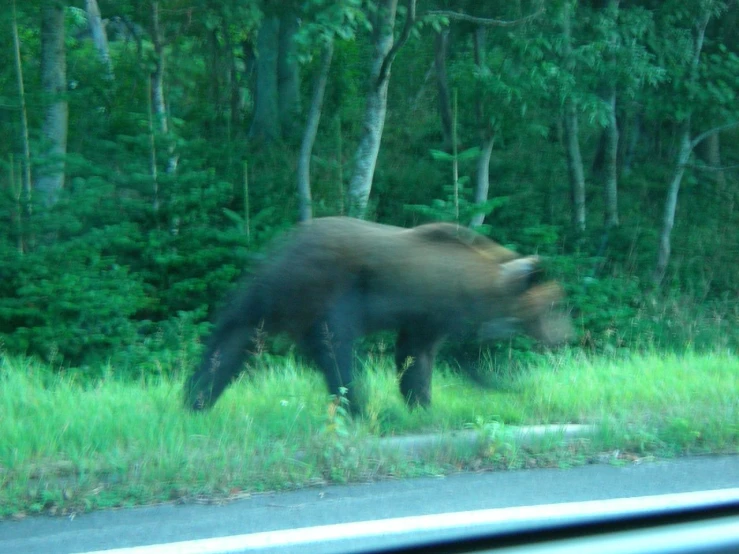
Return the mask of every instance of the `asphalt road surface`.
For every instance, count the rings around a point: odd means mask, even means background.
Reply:
[[[50,553],[69,554],[298,528],[410,516],[617,498],[636,497],[739,487],[739,456],[711,456],[642,463],[618,467],[602,464],[566,469],[543,469],[454,475],[445,477],[412,479],[343,486],[325,486],[289,492],[262,494],[223,505],[168,505],[120,510],[101,511],[69,518],[35,517],[22,520],[0,522],[0,552],[20,554]]]

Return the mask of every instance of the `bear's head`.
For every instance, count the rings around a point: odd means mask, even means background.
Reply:
[[[527,256],[500,263],[497,284],[505,299],[508,308],[502,316],[497,315],[483,322],[478,329],[479,340],[496,340],[509,337],[518,332],[522,331],[538,341],[551,346],[565,343],[572,338],[573,330],[570,318],[562,307],[565,291],[555,282],[542,280],[543,274],[540,257],[534,256]]]

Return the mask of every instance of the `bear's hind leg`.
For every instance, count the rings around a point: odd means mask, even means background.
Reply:
[[[396,364],[400,379],[400,389],[409,407],[421,406],[428,407],[431,402],[431,387],[433,364],[440,340],[436,335],[425,335],[406,329],[401,329],[398,335],[395,354]]]

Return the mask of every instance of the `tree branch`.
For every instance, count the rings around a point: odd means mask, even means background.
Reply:
[[[715,166],[700,164],[686,164],[685,167],[706,171],[715,171],[715,172],[739,169],[739,164],[730,165],[726,166]]]
[[[407,5],[406,21],[401,35],[392,47],[383,61],[377,80],[376,86],[379,86],[387,77],[392,63],[399,50],[409,38],[413,25],[416,20],[416,0],[408,0]]]
[[[407,11],[405,24],[401,35],[393,45],[391,49],[383,61],[377,80],[376,86],[379,86],[387,77],[392,63],[399,50],[409,38],[412,28],[416,21],[416,0],[408,0],[407,5]],[[527,22],[539,16],[545,11],[543,7],[535,12],[525,17],[515,20],[501,20],[477,17],[461,13],[445,10],[433,10],[428,12],[424,15],[431,15],[447,17],[452,19],[474,23],[480,25],[503,27],[509,27],[519,25]]]
[[[523,18],[512,20],[502,20],[478,17],[469,15],[462,13],[445,10],[436,10],[428,11],[425,15],[441,16],[455,20],[468,22],[480,25],[503,27],[509,27],[519,25],[536,18],[544,12],[543,7],[533,13]]]
[[[692,140],[690,144],[691,149],[693,149],[704,140],[709,137],[722,131],[730,129],[739,126],[739,120],[737,120],[708,130],[702,133]]]

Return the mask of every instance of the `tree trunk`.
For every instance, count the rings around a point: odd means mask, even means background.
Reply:
[[[223,114],[223,104],[221,100],[222,92],[222,83],[223,69],[221,59],[221,47],[220,43],[219,30],[215,28],[206,33],[206,37],[210,58],[207,64],[208,70],[210,74],[208,80],[208,94],[206,101],[213,109],[212,114],[205,125],[205,129],[204,134],[209,138],[213,138],[222,136],[222,130],[221,126]],[[223,34],[228,35],[228,31]]]
[[[66,71],[64,6],[61,2],[49,1],[42,7],[41,38],[41,81],[46,100],[45,112],[42,133],[45,143],[44,155],[46,166],[37,179],[35,188],[41,202],[47,206],[53,206],[58,200],[59,194],[64,185],[65,173],[64,158],[66,154],[68,121],[68,104],[66,98]]]
[[[438,106],[440,117],[444,149],[450,149],[452,140],[452,112],[449,92],[446,60],[448,51],[448,44],[449,30],[445,28],[436,33],[434,66],[436,76],[437,88]]]
[[[616,116],[616,90],[612,85],[607,102],[609,110],[608,117],[608,125],[604,130],[604,136],[605,140],[604,147],[603,173],[604,177],[605,209],[605,228],[610,229],[619,225],[618,206],[618,174],[617,170],[618,152],[619,133]]]
[[[336,175],[338,208],[338,215],[345,215],[345,202],[344,179],[344,167],[343,147],[342,132],[341,119],[340,115],[336,115],[336,167],[337,171]]]
[[[168,120],[165,97],[165,78],[166,56],[163,37],[161,31],[159,19],[159,2],[155,1],[151,3],[152,29],[152,39],[156,56],[154,70],[151,77],[151,91],[153,112],[158,126],[158,131],[163,135],[167,135],[169,131],[168,124]],[[168,150],[167,174],[175,174],[178,162],[178,158],[174,151],[174,144],[170,143]]]
[[[584,172],[579,144],[579,137],[577,112],[576,105],[570,93],[565,101],[564,114],[565,149],[570,183],[572,212],[571,217],[573,228],[579,232],[584,232],[586,224]],[[564,4],[563,20],[564,54],[564,60],[567,67],[570,72],[574,71],[574,62],[572,58],[571,33],[571,7],[569,1]]]
[[[102,62],[105,66],[107,79],[113,80],[114,76],[113,67],[110,55],[106,30],[103,24],[97,0],[86,0],[85,5],[88,22],[95,46]]]
[[[23,176],[22,180],[23,198],[23,202],[27,209],[30,204],[31,194],[31,159],[26,100],[23,75],[20,47],[20,42],[18,32],[15,0],[13,0],[12,9],[12,29],[14,48],[14,56],[16,69],[20,108],[21,138],[23,150]]]
[[[658,285],[663,281],[670,258],[671,248],[671,233],[674,223],[679,190],[685,167],[694,147],[702,140],[710,135],[705,133],[691,142],[691,122],[692,112],[689,112],[682,124],[679,140],[680,145],[674,170],[669,184],[659,241],[657,261],[653,277],[654,282]],[[695,82],[698,77],[698,69],[705,33],[710,17],[710,8],[706,6],[696,27],[696,34],[693,45],[694,49],[689,73],[691,82]],[[718,127],[712,131],[718,133]]]
[[[268,16],[263,21],[257,36],[257,56],[256,65],[257,69],[255,97],[254,115],[250,131],[250,138],[270,143],[280,139],[280,133],[278,99],[278,87],[277,68],[279,44],[279,18],[272,16]]]
[[[166,115],[166,108],[164,91],[165,57],[164,47],[161,34],[159,22],[159,17],[158,2],[154,1],[152,4],[152,38],[156,55],[154,71],[152,73],[152,86],[151,88],[153,112],[157,121],[159,133],[166,134],[168,131],[168,123]]]
[[[473,54],[474,60],[478,73],[482,73],[485,69],[486,64],[485,60],[486,56],[485,42],[487,33],[485,27],[480,25],[474,30],[473,49]],[[485,107],[483,101],[482,94],[478,92],[475,104],[475,112],[476,122],[481,141],[484,142],[487,129],[487,122],[485,116]]]
[[[680,146],[674,171],[668,187],[668,191],[663,220],[662,230],[660,234],[660,243],[657,263],[654,274],[654,280],[658,285],[663,280],[669,260],[670,252],[670,237],[676,210],[679,189],[686,165],[694,149],[704,141],[724,130],[728,130],[739,126],[739,119],[710,129],[690,140],[691,116],[690,114],[683,123],[680,139]],[[708,19],[706,16],[703,26],[699,26],[700,40],[696,43],[702,45],[702,34],[705,30]],[[695,56],[697,60],[699,54],[699,50]]]
[[[482,94],[478,94],[475,108],[480,141],[480,154],[477,161],[475,191],[474,195],[476,204],[483,204],[488,200],[489,182],[489,165],[495,138],[495,134],[485,113],[485,108],[482,98]],[[486,47],[485,43],[486,35],[486,28],[478,25],[474,33],[474,59],[479,73],[484,73],[486,66]],[[473,215],[470,225],[475,226],[482,225],[485,216],[484,212]]]
[[[310,181],[310,163],[312,151],[320,120],[325,90],[331,63],[333,51],[333,42],[328,42],[323,49],[319,71],[316,77],[311,105],[301,146],[297,166],[297,172],[298,180],[297,184],[299,203],[299,221],[306,221],[312,218],[312,205]]]
[[[706,138],[705,153],[705,159],[710,168],[718,187],[718,192],[723,193],[726,189],[726,181],[725,174],[721,167],[722,164],[720,150],[720,133],[716,133]]]
[[[295,35],[298,29],[298,19],[293,11],[287,10],[280,18],[279,28],[277,69],[278,91],[278,105],[280,124],[283,137],[288,138],[297,136],[299,129],[297,123],[301,109],[300,100],[300,77],[295,40]]]
[[[349,214],[355,217],[364,217],[368,203],[385,120],[391,59],[390,54],[393,48],[394,38],[393,34],[398,0],[384,0],[378,7],[378,14],[374,41],[375,51],[371,69],[369,86],[361,135],[354,161],[354,170],[349,186]],[[407,17],[412,17],[408,12]]]
[[[616,86],[612,79],[608,79],[603,85],[603,97],[604,103],[608,108],[608,123],[603,130],[601,143],[602,147],[602,164],[600,171],[604,189],[604,224],[605,232],[603,240],[607,240],[609,229],[619,226],[618,203],[618,170],[619,148],[619,129],[617,117],[617,91]],[[618,12],[620,0],[607,0],[604,7],[606,17],[614,23],[614,29],[618,27]],[[615,31],[608,34],[607,40],[614,45],[619,44],[620,38]],[[615,56],[608,56],[608,64],[616,64]]]
[[[565,105],[564,123],[566,156],[570,183],[572,212],[571,217],[573,228],[582,233],[586,227],[585,194],[584,174],[578,136],[578,122],[575,103],[569,98]]]
[[[239,77],[239,68],[236,56],[234,52],[234,46],[230,38],[230,34],[225,32],[226,46],[229,66],[228,70],[229,76],[229,121],[230,129],[229,140],[233,139],[233,133],[237,131],[240,127],[241,115],[241,83]]]
[[[150,169],[152,184],[152,209],[155,214],[159,213],[160,205],[160,199],[158,175],[156,139],[156,135],[154,121],[153,98],[153,83],[154,79],[152,74],[149,79],[148,88],[148,106],[147,106],[149,138],[149,150]]]
[[[658,258],[654,274],[654,282],[660,285],[665,275],[671,252],[671,232],[674,225],[679,190],[686,165],[691,153],[690,132],[690,124],[689,120],[685,123],[680,139],[680,145],[674,170],[668,186],[668,191],[663,215],[662,226],[659,238]]]
[[[626,139],[623,149],[622,162],[622,175],[626,175],[630,174],[641,135],[641,112],[637,111],[628,119],[624,118],[624,120],[629,122]]]
[[[487,202],[489,189],[489,166],[492,152],[495,140],[495,136],[493,133],[481,146],[481,151],[477,162],[475,196],[475,204],[481,204]],[[485,217],[485,213],[478,213],[473,216],[470,225],[471,227],[482,225]]]

